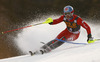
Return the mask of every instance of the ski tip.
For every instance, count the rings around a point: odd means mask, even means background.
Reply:
[[[29,51],[29,52],[32,57],[35,53],[34,51],[34,53],[31,51]]]
[[[44,42],[40,42],[40,43],[45,44]]]

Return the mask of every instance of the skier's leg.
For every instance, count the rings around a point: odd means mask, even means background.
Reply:
[[[49,52],[54,49],[58,47],[64,43],[64,42],[59,41],[55,39],[45,44],[38,50],[37,49],[37,53],[43,53],[41,54]],[[60,33],[57,37],[57,39],[65,40],[67,39],[63,36],[68,35],[65,33],[67,33],[66,29]]]
[[[64,43],[65,42],[58,41],[55,39],[51,41],[41,47],[43,50],[44,48],[44,50],[46,53],[49,52],[54,49],[58,47]],[[65,40],[65,37],[62,37],[61,40]]]
[[[43,49],[47,52],[49,52],[54,49],[58,47],[64,43],[64,42],[59,41],[55,39],[51,41],[41,47]],[[67,35],[67,33],[66,29],[62,31],[57,37],[57,39],[65,40],[67,39],[63,36]]]

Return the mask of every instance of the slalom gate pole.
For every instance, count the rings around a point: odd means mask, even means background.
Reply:
[[[44,23],[39,23],[37,24],[31,25],[19,28],[7,31],[1,32],[0,34],[4,34],[10,32],[15,31],[26,28],[39,25]]]

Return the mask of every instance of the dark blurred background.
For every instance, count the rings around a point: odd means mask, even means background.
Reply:
[[[75,13],[76,14],[82,17],[82,18],[89,19],[90,19],[89,22],[91,22],[100,23],[99,21],[100,19],[100,0],[0,0],[0,59],[5,58],[16,56],[22,55],[25,53],[23,53],[19,50],[14,42],[13,38],[17,36],[18,31],[8,33],[4,34],[1,34],[1,32],[7,31],[9,30],[18,28],[23,26],[30,22],[32,20],[37,18],[41,18],[42,15],[53,14],[53,13],[56,14],[63,14],[63,7],[67,6],[65,5],[70,5],[74,7]]]

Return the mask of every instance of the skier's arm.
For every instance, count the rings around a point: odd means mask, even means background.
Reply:
[[[82,27],[86,29],[88,35],[91,34],[91,30],[88,24],[80,18],[78,20],[78,24],[82,26]]]
[[[88,24],[80,18],[79,17],[78,24],[80,25],[84,28],[86,29],[88,35],[86,36],[88,37],[87,42],[89,43],[93,43],[94,42],[93,39],[91,32],[91,30]]]
[[[54,21],[48,24],[52,25],[57,24],[63,21],[64,16],[59,17],[61,18],[56,19],[52,20]]]

